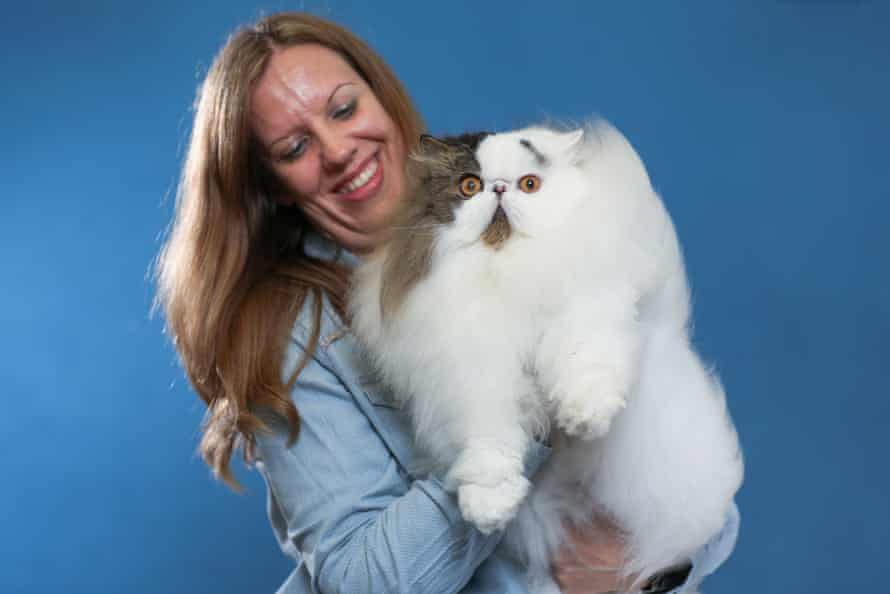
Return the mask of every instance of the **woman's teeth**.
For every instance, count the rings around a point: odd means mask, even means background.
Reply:
[[[345,186],[339,193],[347,193],[352,192],[366,185],[376,172],[378,167],[378,163],[376,157],[370,161],[368,165]]]

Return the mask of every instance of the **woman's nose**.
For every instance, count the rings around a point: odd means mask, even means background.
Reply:
[[[355,143],[346,135],[340,134],[335,131],[329,131],[322,136],[318,136],[320,141],[323,166],[327,169],[337,170],[342,168],[351,161],[356,151]]]

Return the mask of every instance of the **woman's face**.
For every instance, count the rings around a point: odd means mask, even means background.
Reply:
[[[401,197],[404,184],[405,145],[399,130],[365,82],[338,53],[317,44],[302,44],[283,49],[272,54],[252,93],[250,114],[252,129],[274,171],[289,194],[277,197],[279,202],[299,205],[315,226],[351,251],[362,252],[371,249],[376,235]]]

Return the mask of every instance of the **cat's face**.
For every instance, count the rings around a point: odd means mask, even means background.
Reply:
[[[411,195],[393,221],[384,264],[381,301],[384,317],[388,317],[398,308],[408,291],[431,271],[435,251],[443,254],[477,245],[494,252],[520,237],[533,238],[539,234],[555,230],[573,213],[578,202],[585,194],[585,179],[576,163],[582,131],[561,133],[541,128],[530,128],[522,131],[500,134],[476,133],[439,139],[424,136],[409,160],[408,175],[412,188]]]
[[[583,193],[583,177],[575,164],[575,149],[582,135],[581,131],[563,133],[541,128],[531,128],[519,131],[499,134],[478,134],[442,139],[425,138],[414,158],[414,171],[419,183],[418,199],[424,202],[426,208],[416,211],[436,220],[438,244],[447,250],[479,243],[497,251],[516,236],[533,237],[538,234],[556,229],[572,212],[574,205]]]

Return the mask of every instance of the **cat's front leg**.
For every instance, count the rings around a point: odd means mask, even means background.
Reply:
[[[512,430],[513,436],[477,438],[470,441],[460,454],[448,474],[447,481],[457,493],[459,506],[464,519],[476,525],[479,530],[486,534],[503,528],[516,514],[520,505],[527,495],[530,485],[523,473],[524,438]]]
[[[610,291],[601,291],[597,295],[574,299],[548,326],[543,334],[536,356],[538,379],[551,406],[556,424],[570,435],[588,439],[600,437],[606,434],[614,418],[626,405],[626,399],[636,374],[641,340],[639,324],[637,318],[637,293],[630,289],[615,289]]]

